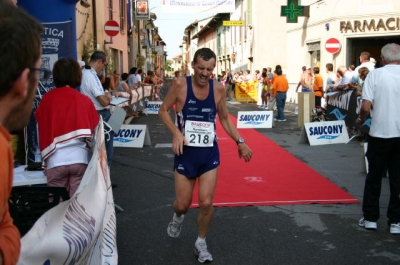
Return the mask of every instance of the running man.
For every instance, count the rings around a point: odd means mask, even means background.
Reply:
[[[174,215],[167,229],[168,235],[175,238],[179,236],[184,216],[188,211],[192,201],[193,190],[197,179],[199,190],[199,205],[200,209],[197,220],[198,232],[198,237],[195,243],[195,253],[198,257],[198,261],[202,263],[213,260],[211,253],[208,251],[205,239],[213,217],[213,198],[216,186],[218,167],[220,163],[216,132],[216,115],[218,115],[221,125],[231,138],[237,143],[239,158],[243,158],[248,163],[252,156],[252,152],[246,144],[229,118],[226,103],[226,96],[225,89],[220,82],[213,81],[210,77],[216,65],[216,54],[208,48],[203,48],[196,51],[191,65],[194,70],[194,75],[174,80],[159,110],[160,118],[173,135],[172,148],[175,155],[174,167],[175,175],[175,186],[176,198],[173,204]],[[168,110],[172,108],[175,103],[176,109],[176,126],[169,114]]]

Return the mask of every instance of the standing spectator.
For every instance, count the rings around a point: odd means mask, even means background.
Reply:
[[[226,81],[226,71],[222,71],[221,74],[221,76],[220,76],[218,81],[221,82],[224,87],[225,87]]]
[[[147,84],[153,84],[152,77],[156,76],[155,75],[153,71],[149,70],[148,72],[147,70],[147,75],[144,80],[144,83]]]
[[[239,84],[243,82],[245,82],[245,79],[246,81],[244,74],[243,76],[243,71],[239,71],[238,73],[237,80],[236,78],[235,83],[239,83]]]
[[[289,87],[288,81],[285,76],[282,75],[282,70],[277,68],[276,72],[277,76],[274,80],[272,85],[273,85],[275,97],[276,99],[276,103],[278,111],[276,118],[274,118],[274,121],[282,122],[286,121],[286,118],[284,114],[284,111],[286,99],[286,92],[288,91]]]
[[[250,70],[246,70],[246,72],[243,78],[243,81],[246,82],[250,82],[254,80],[254,76],[252,75]]]
[[[269,101],[270,97],[270,93],[269,90],[270,84],[271,84],[267,74],[267,72],[262,72],[261,77],[262,77],[261,81],[260,81],[262,85],[261,100],[262,101],[261,104],[260,108],[262,108],[267,109],[267,105]]]
[[[35,116],[38,126],[40,148],[42,155],[43,162],[46,168],[44,172],[47,178],[47,182],[48,186],[53,186],[66,187],[71,198],[74,195],[79,186],[86,169],[89,162],[89,150],[87,139],[90,139],[94,133],[94,128],[99,124],[99,116],[93,104],[89,98],[75,90],[74,88],[80,86],[82,77],[82,72],[78,63],[73,59],[64,59],[59,60],[54,64],[53,71],[53,81],[56,87],[44,95],[36,111]]]
[[[127,73],[123,73],[121,76],[121,80],[119,82],[116,90],[119,92],[124,92],[129,93],[130,97],[131,95],[131,88],[127,85],[129,74]]]
[[[375,68],[375,63],[371,62],[370,61],[370,54],[371,53],[363,51],[365,52],[361,52],[359,59],[361,64],[354,69],[352,78],[351,82],[354,83],[359,83],[360,81],[359,76],[358,69],[362,67],[366,67],[370,70],[368,71],[373,71]]]
[[[306,68],[306,72],[304,76],[304,79],[302,79],[302,92],[309,92],[313,91],[313,87],[314,79],[313,72],[311,66],[307,66]]]
[[[145,82],[145,83],[150,84],[152,84],[154,88],[153,100],[158,101],[160,100],[160,89],[159,80],[154,71],[150,71],[148,76],[146,77]],[[178,72],[179,74],[179,71]]]
[[[321,100],[323,96],[323,79],[321,75],[320,76],[320,71],[319,67],[315,67],[313,68],[314,76],[314,85],[313,90],[315,93],[315,107],[321,106]]]
[[[281,65],[276,65],[274,72],[274,73],[271,80],[271,84],[269,88],[270,96],[270,98],[267,104],[267,108],[266,109],[271,111],[274,110],[274,106],[276,102],[276,91],[273,85],[274,81],[278,76],[277,72],[279,69],[282,73],[282,70]]]
[[[213,198],[216,186],[218,169],[220,162],[218,145],[215,130],[216,115],[218,115],[221,125],[227,133],[237,144],[239,158],[243,157],[246,162],[250,161],[252,153],[229,118],[225,100],[225,90],[221,83],[209,79],[217,61],[215,53],[208,48],[203,48],[196,51],[192,63],[194,71],[193,77],[181,78],[173,82],[159,110],[160,118],[173,135],[173,151],[175,155],[174,170],[175,177],[176,199],[172,206],[174,213],[167,229],[168,236],[176,238],[180,235],[184,215],[188,212],[192,199],[195,183],[198,182],[199,196],[198,233],[198,237],[195,243],[195,253],[198,257],[198,261],[202,263],[213,260],[212,256],[207,247],[206,236],[212,221],[214,211],[213,206]],[[190,141],[186,138],[196,122],[204,124],[210,129],[209,133],[201,133],[195,136],[206,141]],[[176,107],[176,125],[171,118],[169,111],[175,105]],[[204,115],[204,110],[207,110],[207,115]]]
[[[273,74],[272,71],[271,67],[267,67],[267,72],[266,70],[267,74],[267,75],[270,81],[272,81]]]
[[[138,85],[142,85],[144,84],[143,79],[144,74],[145,74],[142,69],[138,69],[137,71],[136,78]]]
[[[337,71],[338,76],[339,74],[340,79],[339,81],[335,83],[333,87],[333,91],[338,91],[345,90],[349,88],[349,83],[351,83],[352,77],[353,76],[352,72],[348,71],[346,67],[344,66],[340,66]]]
[[[255,73],[255,78],[254,79],[260,82],[262,81],[262,76],[259,70],[256,70]]]
[[[228,101],[232,101],[233,100],[232,89],[233,83],[233,77],[230,71],[230,69],[226,69],[226,77],[225,86],[226,96]]]
[[[110,89],[112,90],[116,90],[120,80],[120,72],[118,70],[114,70],[112,75],[110,77]]]
[[[304,66],[302,68],[302,73],[301,73],[299,81],[296,88],[296,92],[298,92],[298,90],[302,85],[302,80],[305,79],[305,75],[307,75],[306,70],[306,68],[308,67]]]
[[[359,76],[362,81],[360,85],[359,85],[355,83],[350,83],[349,86],[354,89],[356,90],[357,96],[361,96],[362,95],[363,85],[364,87],[364,82],[369,72],[369,69],[366,67],[361,67],[363,68],[359,68]]]
[[[257,87],[257,97],[258,95],[261,99],[261,104],[257,107],[260,108],[265,108],[265,105],[263,103],[263,87],[264,89],[263,79],[262,75],[259,70],[255,70],[254,78],[258,83],[256,89]]]
[[[0,1],[0,79],[0,264],[7,265],[13,265],[17,263],[20,252],[20,234],[18,230],[14,225],[9,213],[8,200],[12,188],[13,178],[13,156],[10,144],[11,137],[11,133],[19,131],[27,125],[32,111],[34,97],[35,97],[40,76],[48,77],[50,71],[41,68],[41,34],[45,31],[40,23],[24,11],[8,1]]]
[[[136,67],[132,67],[129,72],[128,82],[128,86],[131,88],[136,88],[137,84],[138,86],[138,81],[136,76],[137,72],[137,68]]]
[[[377,229],[377,221],[380,216],[380,211],[379,200],[381,192],[381,187],[382,177],[388,170],[389,176],[390,196],[387,214],[391,234],[400,234],[400,201],[399,197],[400,191],[400,115],[400,91],[398,85],[400,82],[400,45],[392,43],[384,46],[381,50],[382,61],[385,66],[370,72],[365,80],[362,96],[363,100],[359,116],[356,121],[356,125],[361,127],[370,112],[373,104],[373,113],[366,155],[369,167],[365,183],[362,208],[363,212],[363,217],[359,222],[359,226],[373,230]]]
[[[333,71],[333,64],[331,63],[327,63],[326,66],[327,80],[326,85],[325,92],[331,91],[332,90],[337,78],[337,76]]]
[[[270,90],[272,86],[272,79],[273,75],[271,67],[267,67],[266,70],[267,78],[268,79],[264,80],[264,86],[267,82],[268,88],[268,93],[266,94],[267,104],[265,108],[266,109],[268,109],[268,102],[270,102],[271,98],[271,90]],[[265,89],[265,86],[264,87]]]
[[[85,67],[82,72],[83,73],[82,77],[81,92],[89,97],[93,103],[97,111],[102,117],[103,121],[107,122],[111,116],[110,107],[110,103],[112,96],[110,92],[105,92],[100,81],[97,76],[98,74],[102,72],[107,64],[106,56],[104,52],[99,51],[95,51],[91,56],[90,60],[89,65]],[[110,167],[113,157],[113,143],[114,133],[111,128],[107,125],[104,126],[106,144],[106,148],[108,164]]]

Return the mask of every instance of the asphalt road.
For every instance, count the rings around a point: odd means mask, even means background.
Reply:
[[[381,217],[376,231],[368,231],[358,226],[358,220],[362,217],[361,204],[345,205],[299,205],[256,207],[228,207],[216,208],[213,222],[207,238],[207,243],[214,259],[213,264],[233,265],[238,264],[353,264],[400,264],[400,236],[390,235],[387,223],[386,213],[389,194],[388,179],[383,179],[381,202]],[[119,185],[114,191],[115,202],[125,210],[117,215],[117,243],[119,255],[119,264],[159,265],[199,264],[193,252],[194,243],[197,236],[196,220],[198,209],[191,209],[185,219],[180,237],[176,239],[168,237],[166,230],[173,213],[170,205],[174,199],[173,156],[170,146],[172,137],[162,123],[157,115],[143,115],[132,120],[131,124],[147,124],[152,144],[143,148],[115,148],[114,159],[111,169],[111,180]],[[294,104],[287,104],[287,122],[276,123],[272,129],[258,129],[262,134],[269,138],[356,198],[362,200],[365,175],[361,170],[362,148],[356,139],[347,144],[312,146],[299,142],[301,129],[297,127],[297,116],[293,114]],[[229,112],[235,117],[240,110],[258,110],[255,104],[228,104]],[[266,152],[265,156],[271,155]]]

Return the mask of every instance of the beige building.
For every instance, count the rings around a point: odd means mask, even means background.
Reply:
[[[96,1],[87,1],[90,6],[85,6],[78,2],[76,6],[77,44],[77,49],[78,59],[87,61],[92,52],[96,50],[100,50],[106,52],[108,56],[109,65],[107,69],[109,74],[115,70],[119,70],[121,73],[128,72],[131,67],[135,67],[142,68],[146,74],[147,70],[152,70],[161,75],[164,75],[165,54],[164,49],[165,44],[153,22],[157,17],[155,13],[150,13],[149,19],[141,20],[135,18],[135,2],[132,0],[98,0]],[[113,37],[108,36],[105,31],[105,23],[110,20],[113,20],[119,23],[119,34]],[[132,18],[130,22],[128,18]]]
[[[286,17],[281,17],[281,7],[287,5],[287,0],[266,1],[262,0],[236,0],[236,10],[227,17],[217,14],[203,23],[197,22],[187,26],[184,33],[187,38],[187,47],[186,51],[189,65],[195,49],[202,47],[210,47],[217,53],[217,73],[228,68],[234,71],[249,69],[252,73],[265,67],[270,67],[274,69],[276,65],[280,64],[291,85],[289,100],[297,101],[297,95],[291,92],[299,80],[302,65],[319,66],[321,74],[325,79],[325,67],[326,63],[332,63],[335,70],[341,65],[360,65],[359,56],[361,52],[368,51],[379,63],[381,47],[390,42],[400,43],[400,1],[390,0],[300,0],[302,6],[309,6],[309,17],[298,17],[298,23],[286,23]],[[338,39],[340,47],[339,51],[335,53],[327,52],[326,45],[327,39]],[[223,20],[244,21],[244,26],[222,26]]]
[[[184,71],[183,66],[183,62],[182,55],[178,55],[172,58],[171,68],[171,72],[169,74],[170,76],[174,76],[174,72],[176,71],[180,71],[182,76],[185,74]]]
[[[372,57],[380,63],[380,50],[385,44],[393,42],[400,43],[400,1],[384,0],[354,0],[350,1],[346,0],[330,1],[325,0],[321,1],[307,1],[316,3],[310,5],[310,18],[299,18],[298,24],[287,24],[287,42],[287,58],[293,59],[290,64],[288,59],[287,62],[288,77],[297,76],[302,65],[320,66],[322,74],[325,74],[325,65],[328,63],[333,63],[335,69],[341,65],[348,66],[352,64],[356,66],[360,65],[359,58],[360,53],[364,51],[370,52]],[[337,39],[341,46],[339,51],[333,54],[327,51],[326,46],[327,40],[332,38]],[[292,77],[290,81],[296,81]]]

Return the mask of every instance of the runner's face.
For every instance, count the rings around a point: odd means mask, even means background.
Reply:
[[[192,67],[194,70],[194,79],[197,85],[202,86],[207,85],[209,79],[212,74],[215,67],[215,59],[213,58],[207,61],[200,57],[199,58],[198,56],[196,64],[192,62]]]

